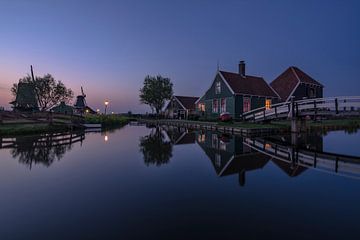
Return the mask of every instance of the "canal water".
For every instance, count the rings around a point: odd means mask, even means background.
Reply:
[[[10,138],[1,138],[0,161],[0,239],[242,239],[360,239],[360,157],[360,133],[339,131],[322,134],[301,135],[295,141],[289,136],[278,136],[261,139],[247,139],[214,132],[202,131],[194,132],[176,128],[148,128],[144,126],[126,126],[121,129],[100,133],[76,133],[45,136],[34,136]]]

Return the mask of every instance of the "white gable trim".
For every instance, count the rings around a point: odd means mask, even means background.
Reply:
[[[178,100],[176,96],[173,96],[174,100],[175,98],[176,100],[184,110],[187,110],[182,103]]]
[[[280,95],[272,88],[270,84],[267,83],[267,84],[273,92],[277,95],[279,99],[281,99]]]
[[[298,81],[297,85],[296,85],[288,97],[287,96],[286,102],[290,100],[291,97],[294,93],[300,84],[301,82],[300,78],[298,76],[295,71],[293,67],[291,67],[292,73],[294,74]]]
[[[215,77],[213,81],[211,83],[210,87],[208,87],[204,94],[194,103],[196,104],[203,98],[212,86],[214,83],[216,79],[217,75],[221,75],[220,76],[222,80],[228,88],[233,95],[235,94],[233,90],[229,85],[225,79],[222,75],[219,70],[218,70],[215,75]]]
[[[235,93],[226,80],[223,76],[219,70],[218,73],[222,79],[223,81],[224,83],[225,81],[225,84],[231,92],[232,94],[236,94]],[[215,78],[214,82],[216,80],[216,76]]]
[[[198,98],[199,99],[195,101],[195,105],[198,104],[201,99],[202,98],[206,95],[205,94],[203,95],[202,96]]]

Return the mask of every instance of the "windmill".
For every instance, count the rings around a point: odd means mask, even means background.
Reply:
[[[83,111],[87,105],[86,102],[86,95],[84,94],[83,87],[81,87],[81,95],[78,95],[76,101],[75,105],[74,106],[75,108],[81,111]]]

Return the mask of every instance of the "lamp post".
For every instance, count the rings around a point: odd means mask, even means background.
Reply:
[[[109,101],[105,100],[104,105],[105,103],[105,116],[107,112],[107,108],[109,104]]]

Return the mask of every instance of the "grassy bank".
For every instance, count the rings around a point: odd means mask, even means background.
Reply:
[[[52,132],[66,131],[70,129],[67,126],[63,125],[51,125],[51,126],[47,124],[7,124],[5,125],[0,125],[0,135],[3,136],[24,135],[32,134],[36,134]]]
[[[126,125],[131,119],[128,117],[116,115],[86,115],[85,118],[85,123],[88,124],[102,124],[103,127],[113,127]]]
[[[170,121],[179,122],[187,124],[198,124],[222,126],[245,129],[275,129],[290,130],[291,124],[290,120],[279,121],[275,121],[268,123],[262,123],[240,122],[206,122],[202,121],[180,120],[167,120],[148,120],[151,121]],[[339,119],[325,120],[319,121],[307,120],[305,126],[304,130],[327,130],[332,131],[330,130],[351,129],[360,129],[360,118],[349,118],[347,119]]]

